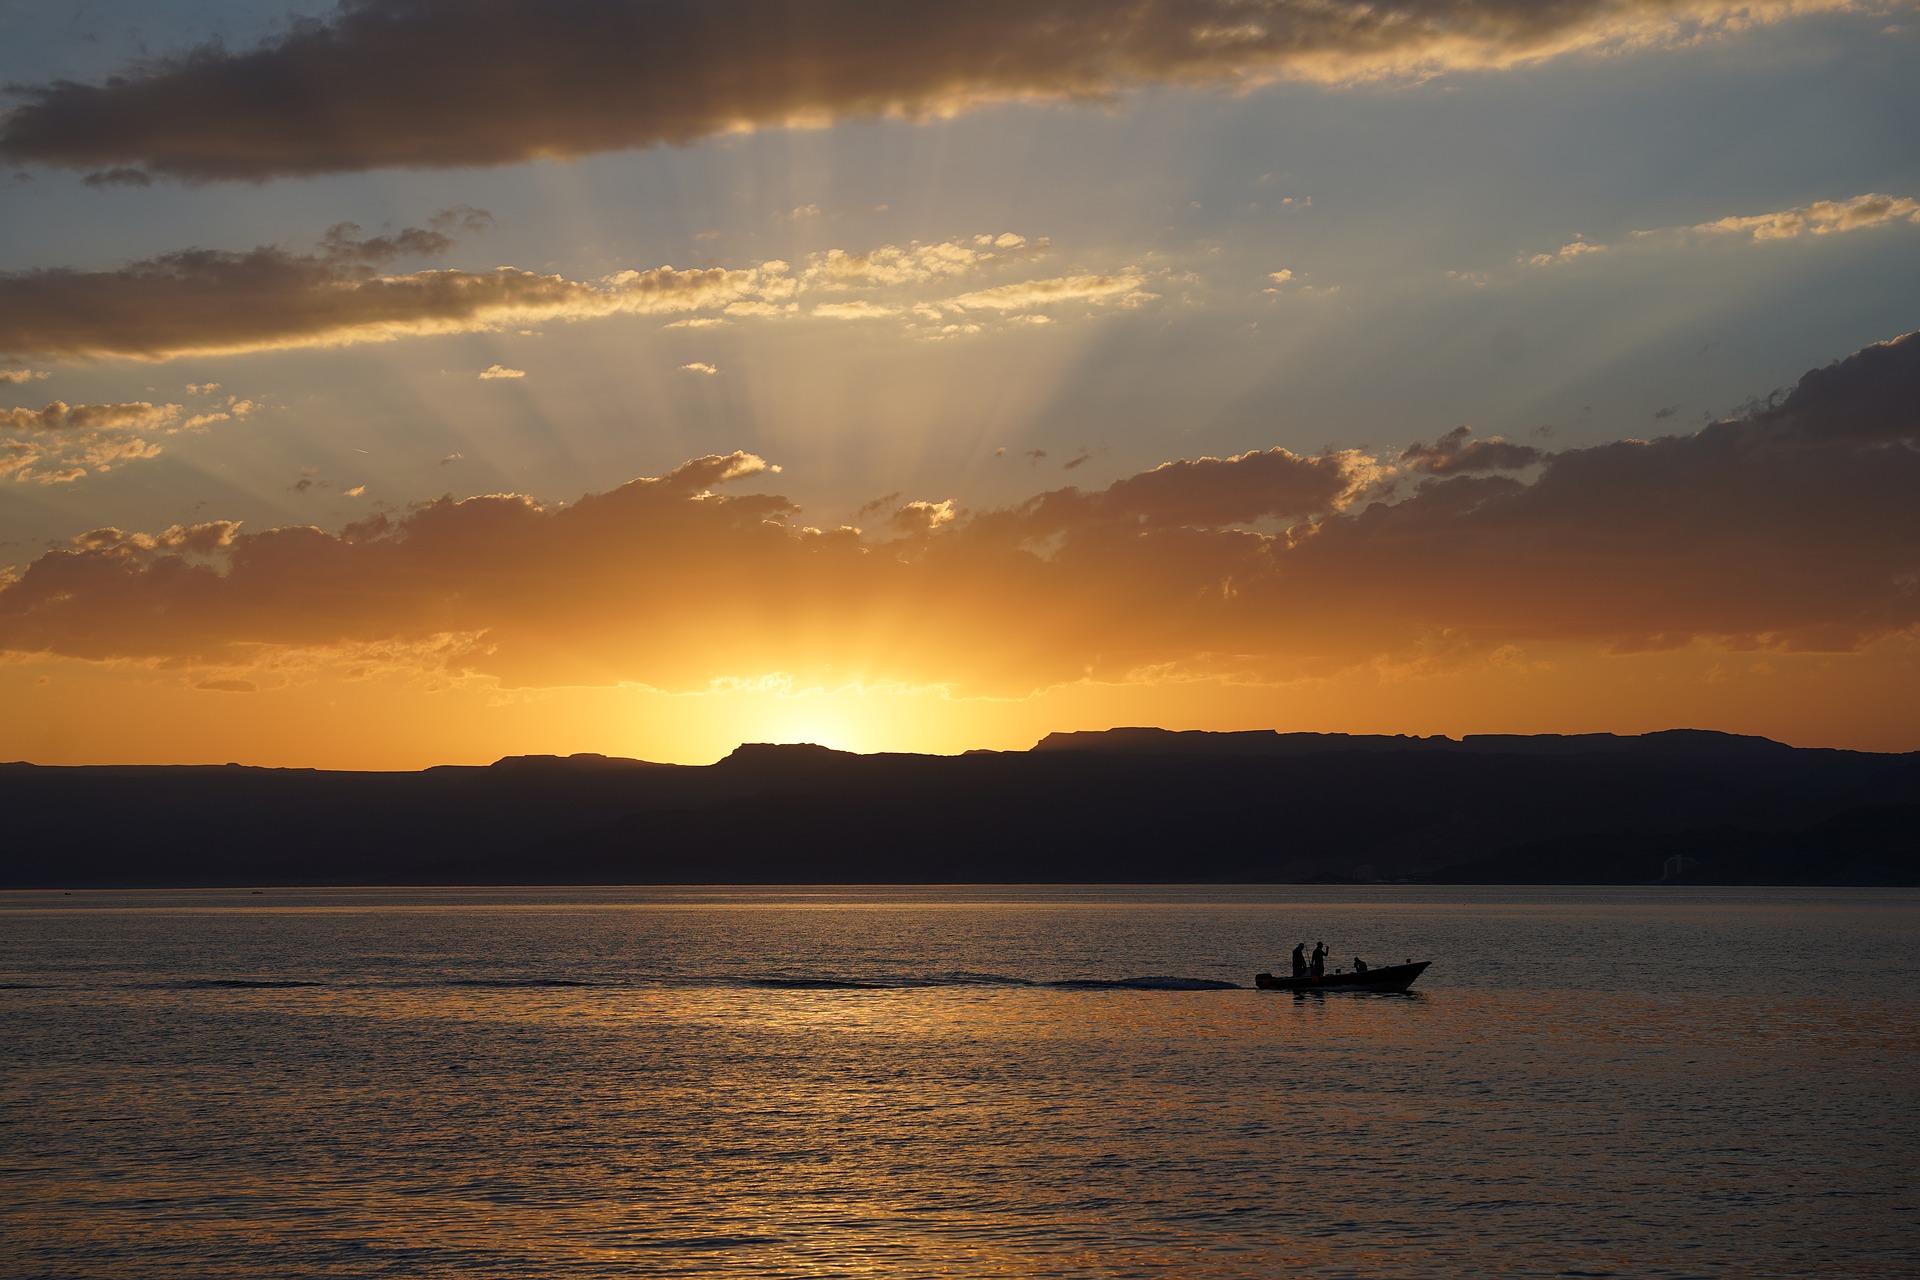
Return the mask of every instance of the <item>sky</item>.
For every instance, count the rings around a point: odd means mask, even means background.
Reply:
[[[397,769],[580,750],[704,764],[744,741],[810,741],[855,751],[1023,749],[1048,732],[1118,726],[1424,734],[1722,729],[1811,746],[1920,750],[1920,335],[1920,5],[1882,0],[1378,0],[994,0],[906,5],[859,0],[353,0],[335,7],[177,0],[0,1],[0,759]]]

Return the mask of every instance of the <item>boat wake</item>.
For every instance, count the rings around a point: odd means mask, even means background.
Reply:
[[[398,991],[444,989],[539,992],[584,989],[611,992],[627,989],[667,988],[778,991],[900,991],[962,988],[1055,990],[1064,992],[1135,991],[1191,992],[1246,989],[1238,982],[1210,978],[1173,975],[1044,979],[974,971],[955,970],[931,973],[825,974],[789,971],[757,974],[636,973],[587,977],[552,975],[451,976],[447,975],[390,976],[370,981],[296,978],[184,977],[161,981],[107,982],[106,987],[161,991],[242,992],[310,989]],[[94,982],[17,983],[0,981],[0,989],[96,990]]]
[[[906,975],[868,978],[784,975],[755,976],[737,980],[748,986],[766,989],[816,990],[900,990],[963,987],[1037,988],[1070,991],[1130,990],[1153,991],[1243,990],[1241,984],[1223,980],[1163,975],[1111,978],[1076,978],[1044,980],[976,972],[956,971],[926,975]],[[733,985],[723,978],[718,985]]]
[[[1172,976],[1145,976],[1117,979],[1070,979],[1043,984],[1054,988],[1095,990],[1110,989],[1179,991],[1234,990],[1243,989],[1241,985],[1232,981]]]

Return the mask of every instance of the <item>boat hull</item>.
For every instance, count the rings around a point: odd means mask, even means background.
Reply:
[[[1363,973],[1335,973],[1316,978],[1292,978],[1260,973],[1255,976],[1255,984],[1259,989],[1301,992],[1405,992],[1432,962],[1425,961],[1370,969]]]

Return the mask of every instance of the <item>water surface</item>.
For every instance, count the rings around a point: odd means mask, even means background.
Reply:
[[[1918,1272],[1920,894],[1907,891],[1417,888],[1020,888],[309,890],[0,894],[0,1273],[11,1277],[534,1276],[1911,1276]],[[1339,963],[1435,960],[1411,997],[1299,996],[1248,989],[1297,941],[1326,938]]]

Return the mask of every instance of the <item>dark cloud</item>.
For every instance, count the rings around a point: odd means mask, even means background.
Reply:
[[[1453,428],[1429,446],[1418,441],[1400,454],[1400,462],[1415,471],[1433,475],[1462,474],[1520,470],[1540,462],[1546,455],[1536,448],[1511,443],[1498,436],[1483,441],[1471,439],[1471,427],[1463,425]]]
[[[780,495],[715,491],[769,471],[753,454],[717,455],[562,506],[510,494],[438,500],[342,529],[286,528],[249,533],[219,521],[147,534],[98,529],[36,560],[0,591],[0,650],[233,668],[353,660],[371,652],[407,670],[482,674],[510,685],[638,682],[677,690],[780,671],[801,678],[876,678],[1012,694],[1084,677],[1172,671],[1283,679],[1430,650],[1469,654],[1546,641],[1623,651],[1705,642],[1733,649],[1845,651],[1920,628],[1920,433],[1910,407],[1920,401],[1920,339],[1908,336],[1810,373],[1779,404],[1687,434],[1544,454],[1534,475],[1430,472],[1405,496],[1362,501],[1386,468],[1358,452],[1307,457],[1278,450],[1170,463],[1094,491],[1063,487],[1007,508],[965,513],[946,501],[898,505],[879,534],[807,528]],[[1264,521],[1292,522],[1271,534],[1246,527]]]
[[[97,188],[124,186],[143,188],[153,186],[155,179],[152,174],[140,169],[128,167],[120,167],[91,173],[82,180],[86,186]]]
[[[1808,372],[1779,405],[1760,414],[1758,419],[1796,436],[1866,442],[1912,441],[1920,429],[1920,333],[1914,333],[1870,346],[1833,365]]]
[[[1156,526],[1187,525],[1210,527],[1308,515],[1328,510],[1355,485],[1354,455],[1337,454],[1308,457],[1279,448],[1222,459],[1209,457],[1171,462],[1116,482],[1099,496],[1095,505],[1099,513]]]
[[[1689,39],[1803,11],[1793,0],[1399,0],[1363,5],[1290,0],[987,0],[912,5],[870,0],[345,0],[326,21],[298,21],[282,37],[237,53],[216,45],[136,65],[98,85],[62,81],[15,90],[25,101],[0,122],[0,160],[149,173],[195,181],[411,167],[473,166],[691,141],[738,128],[828,118],[934,114],[1005,99],[1099,100],[1142,85],[1173,83],[1242,87],[1281,77],[1325,81],[1503,66],[1566,54]]]
[[[456,244],[454,237],[435,230],[419,228],[407,228],[390,235],[362,238],[361,226],[352,222],[341,222],[329,228],[320,241],[318,257],[328,262],[345,265],[358,264],[381,265],[403,256],[424,257],[443,254]]]

